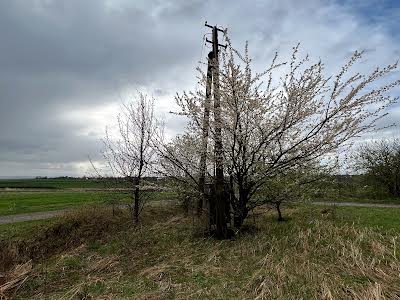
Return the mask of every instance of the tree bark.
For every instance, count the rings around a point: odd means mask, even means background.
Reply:
[[[400,197],[400,185],[396,184],[395,185],[394,192],[394,196],[396,197]]]
[[[135,178],[134,180],[135,188],[133,194],[133,207],[132,216],[133,222],[136,226],[138,224],[139,220],[139,216],[140,198],[140,187],[139,189],[140,180],[139,178]]]
[[[234,226],[236,229],[240,229],[243,224],[244,220],[246,219],[248,214],[248,210],[246,207],[242,207],[242,208],[236,210],[234,216]]]
[[[278,214],[278,221],[284,221],[284,219],[281,212],[280,208],[281,202],[276,202],[276,207]]]
[[[139,220],[139,201],[140,195],[139,187],[136,187],[135,189],[134,198],[135,196],[134,203],[134,224],[138,224]]]
[[[234,215],[234,228],[239,229],[242,225],[244,221],[247,217],[249,210],[248,212],[247,204],[248,194],[246,189],[244,188],[242,180],[239,180],[239,196],[238,203],[235,208]]]

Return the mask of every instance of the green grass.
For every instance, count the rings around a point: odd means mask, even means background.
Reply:
[[[45,298],[54,299],[64,298],[153,299],[256,299],[371,299],[395,299],[400,292],[400,262],[398,241],[400,237],[399,222],[393,209],[338,207],[302,206],[284,210],[285,222],[277,222],[274,212],[260,211],[254,222],[252,217],[246,223],[245,230],[233,240],[217,241],[199,234],[199,225],[190,217],[185,217],[176,207],[164,207],[150,208],[144,211],[141,227],[130,227],[129,216],[123,214],[113,220],[109,211],[91,209],[85,218],[84,210],[76,217],[67,218],[48,225],[45,242],[39,249],[43,249],[51,241],[61,243],[59,238],[52,239],[51,234],[61,232],[70,238],[71,247],[55,255],[35,261],[33,271],[15,295],[19,299]],[[36,238],[31,239],[33,244],[38,242]],[[88,232],[93,227],[93,236]]]
[[[347,222],[354,222],[360,226],[371,227],[376,227],[384,231],[392,230],[396,231],[400,233],[400,208],[381,208],[359,207],[336,207],[337,214],[343,220]]]
[[[102,192],[98,191],[94,192],[82,191],[83,192],[58,190],[50,191],[26,191],[21,190],[17,191],[0,191],[0,215],[10,215],[23,213],[59,210],[73,207],[93,203],[127,203],[131,201],[129,193],[107,192]],[[147,192],[143,194],[143,199],[150,201],[160,201],[175,198],[176,194],[173,192]]]
[[[327,215],[332,219],[341,224],[347,224],[352,225],[354,224],[359,227],[371,228],[380,230],[382,232],[395,232],[400,233],[400,208],[389,208],[344,206],[306,205],[301,205],[302,209],[311,217],[316,212],[322,212]]]
[[[125,197],[125,195],[107,192],[63,192],[65,191],[37,192],[20,191],[16,192],[0,192],[0,215],[9,215],[22,213],[46,211],[65,209],[76,206],[92,203],[106,201],[110,199],[119,199]]]

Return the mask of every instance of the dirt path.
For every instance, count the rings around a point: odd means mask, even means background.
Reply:
[[[65,209],[63,210],[52,211],[42,212],[37,212],[20,214],[4,216],[0,216],[0,224],[4,224],[21,222],[26,221],[40,220],[47,219],[63,215],[66,212],[70,210]],[[311,202],[312,205],[318,205],[341,206],[368,207],[385,208],[400,208],[400,205],[392,204],[365,203],[347,202],[324,202],[320,201],[318,202]],[[161,205],[166,205],[176,203],[176,200],[169,200],[165,201],[150,202],[146,205],[154,206]],[[126,207],[125,205],[121,207]]]
[[[47,219],[59,216],[65,213],[68,210],[58,210],[56,211],[36,212],[20,214],[3,216],[0,216],[0,224],[14,223],[26,221],[40,220]]]
[[[316,205],[320,205],[339,206],[346,206],[361,207],[365,207],[384,208],[400,208],[400,204],[389,204],[369,203],[349,202],[332,202],[319,201],[315,202],[311,202],[311,204]]]
[[[55,217],[60,216],[69,211],[75,208],[66,209],[53,211],[40,212],[36,212],[12,215],[0,216],[0,224],[5,224],[21,222],[25,221],[29,221],[49,219]],[[151,206],[161,206],[175,204],[178,202],[175,200],[166,200],[164,201],[154,201],[146,203],[146,205]],[[120,208],[127,208],[127,205],[122,204],[117,206]]]

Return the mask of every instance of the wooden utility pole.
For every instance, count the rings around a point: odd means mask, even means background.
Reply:
[[[212,28],[212,41],[207,39],[207,42],[211,43],[213,47],[212,80],[213,88],[214,110],[214,135],[215,143],[214,147],[215,163],[215,214],[216,236],[219,238],[228,238],[228,230],[227,223],[228,219],[227,212],[228,205],[224,190],[223,156],[222,133],[222,122],[220,101],[219,80],[219,59],[218,55],[220,46],[226,47],[218,43],[218,32],[224,32],[216,26],[211,26],[206,23],[205,26]]]
[[[204,105],[204,111],[202,127],[202,145],[200,161],[199,184],[199,191],[201,195],[199,199],[197,210],[198,215],[200,216],[204,208],[207,199],[206,198],[205,182],[206,172],[207,146],[208,147],[209,124],[210,108],[211,100],[212,78],[212,65],[214,57],[213,50],[208,55],[207,75],[206,90],[206,97]]]

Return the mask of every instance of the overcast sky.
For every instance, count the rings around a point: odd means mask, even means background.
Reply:
[[[288,53],[291,47],[301,41],[301,49],[317,59],[321,58],[326,63],[328,71],[337,69],[355,49],[365,49],[367,54],[362,67],[368,69],[400,59],[400,0],[353,0],[329,1],[317,0],[213,1],[183,1],[65,0],[5,0],[0,2],[0,176],[81,176],[87,173],[88,155],[98,160],[105,126],[111,123],[122,100],[128,100],[136,89],[147,92],[157,98],[157,112],[165,117],[169,134],[177,133],[184,127],[184,121],[167,113],[174,105],[174,93],[196,88],[195,68],[206,53],[201,40],[207,31],[203,21],[227,27],[235,46],[241,48],[247,39],[257,69],[266,66],[274,52]],[[398,104],[390,110],[386,123],[400,122],[400,108]],[[395,136],[398,129],[384,131],[384,136]]]

